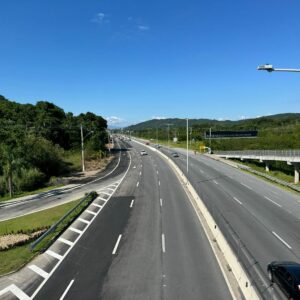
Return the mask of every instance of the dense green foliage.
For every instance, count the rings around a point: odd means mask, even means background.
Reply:
[[[64,162],[63,157],[64,152],[70,150],[79,150],[81,146],[80,126],[82,125],[83,129],[83,135],[88,137],[85,141],[85,148],[94,151],[104,151],[107,140],[107,132],[106,134],[107,123],[105,119],[90,112],[76,116],[71,113],[65,113],[64,110],[50,102],[42,101],[36,103],[36,105],[28,104],[20,104],[8,100],[0,95],[0,197],[8,193],[17,193],[32,190],[42,186],[52,176],[57,176],[68,172],[68,165]]]
[[[300,149],[300,113],[290,114],[280,114],[271,116],[235,121],[222,121],[202,119],[193,119],[189,120],[189,138],[198,141],[202,141],[208,145],[209,141],[204,139],[204,132],[209,130],[210,127],[213,130],[258,130],[258,138],[242,138],[220,139],[212,140],[211,145],[213,150],[237,150],[260,149]],[[186,140],[186,119],[162,119],[160,120],[152,120],[131,126],[125,129],[124,132],[133,131],[133,135],[149,139],[168,140],[168,135],[167,124],[173,124],[169,126],[169,133],[170,139],[176,136],[180,142]]]

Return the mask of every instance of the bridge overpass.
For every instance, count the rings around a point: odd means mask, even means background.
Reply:
[[[258,160],[265,163],[266,171],[269,172],[269,165],[270,161],[283,161],[290,165],[294,166],[294,182],[295,184],[299,183],[299,178],[300,156],[300,150],[246,150],[244,151],[217,151],[213,153],[216,155],[227,159],[230,158],[234,158],[242,160]]]

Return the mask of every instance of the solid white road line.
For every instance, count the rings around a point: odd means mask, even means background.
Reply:
[[[99,196],[96,198],[106,202],[107,200],[107,199],[100,196]]]
[[[134,203],[134,200],[132,200],[130,206],[130,208],[132,208]]]
[[[94,206],[99,208],[103,207],[101,205],[94,203],[91,204]]]
[[[139,182],[137,182],[136,187],[140,186],[139,185]]]
[[[160,197],[160,205],[162,208],[162,199]]]
[[[44,252],[51,256],[59,260],[62,260],[63,258],[64,257],[51,250],[46,250],[48,251]]]
[[[251,187],[243,183],[240,184],[247,188],[251,190],[253,190]]]
[[[90,221],[88,221],[82,218],[78,218],[77,220],[81,222],[86,224],[90,224]]]
[[[49,277],[49,273],[48,273],[42,269],[35,265],[31,265],[27,267],[39,275],[44,278],[48,278]]]
[[[70,246],[71,246],[75,243],[73,242],[72,242],[61,237],[57,239],[59,240],[57,241],[59,241]]]
[[[80,234],[84,231],[82,231],[73,227],[69,227],[68,229],[79,234]]]
[[[276,236],[284,245],[290,249],[292,249],[292,247],[279,236],[276,232],[272,231],[272,234]]]
[[[114,248],[112,253],[113,255],[116,254],[117,249],[119,245],[122,235],[120,234]]]
[[[278,206],[279,207],[283,207],[281,205],[271,199],[266,196],[263,197],[272,203]]]
[[[164,254],[166,250],[165,247],[165,236],[166,235],[162,234],[162,250]]]
[[[62,295],[59,299],[59,300],[63,300],[66,295],[70,289],[74,282],[74,279],[72,279],[66,289]]]
[[[98,214],[94,212],[87,209],[87,210],[84,211],[86,212],[93,215],[97,215]]]
[[[11,285],[4,289],[0,291],[0,296],[10,291],[12,293],[19,299],[22,300],[30,300],[31,298],[24,292],[14,284],[11,284]]]
[[[235,197],[232,198],[241,205],[242,205],[242,202]]]

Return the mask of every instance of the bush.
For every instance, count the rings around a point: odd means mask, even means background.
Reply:
[[[45,182],[46,176],[42,172],[35,168],[32,168],[28,169],[22,168],[20,171],[19,175],[16,179],[15,177],[14,183],[18,192],[25,191],[31,191],[41,187]]]
[[[5,177],[4,176],[0,176],[0,196],[3,197],[6,193],[7,189]]]

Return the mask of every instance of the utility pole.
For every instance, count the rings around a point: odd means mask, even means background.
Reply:
[[[81,133],[81,144],[82,160],[82,172],[85,172],[85,168],[84,155],[84,142],[83,131],[83,127],[81,123],[80,127]]]
[[[166,124],[168,128],[168,148],[170,149],[169,135],[169,130],[171,125],[174,125],[172,124]]]

